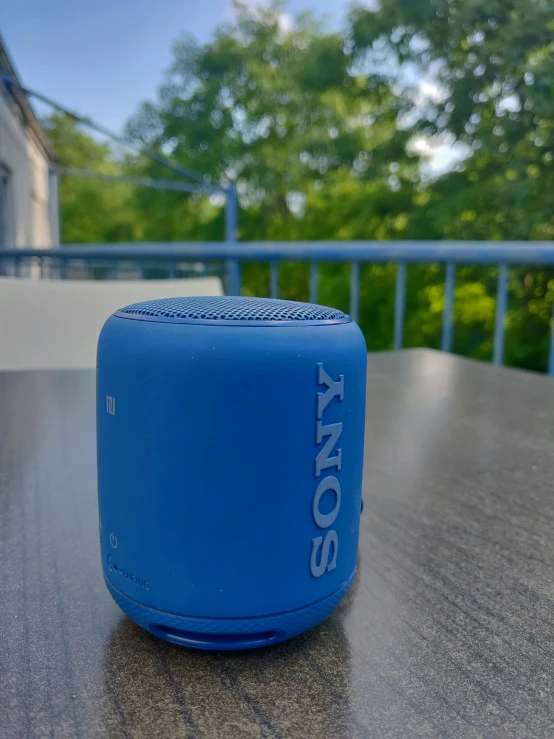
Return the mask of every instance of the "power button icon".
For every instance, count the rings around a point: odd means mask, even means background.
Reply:
[[[117,537],[116,537],[114,532],[112,532],[109,537],[110,543],[113,549],[117,549],[118,545],[118,542]]]

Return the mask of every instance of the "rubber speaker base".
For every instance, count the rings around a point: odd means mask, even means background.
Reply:
[[[348,590],[354,578],[354,571],[349,579],[335,591],[325,598],[301,609],[260,617],[246,619],[196,618],[181,616],[147,607],[132,599],[120,591],[105,577],[107,586],[114,600],[127,616],[140,626],[156,636],[179,645],[204,650],[240,650],[257,648],[272,645],[292,638],[312,628],[326,619],[337,606]]]

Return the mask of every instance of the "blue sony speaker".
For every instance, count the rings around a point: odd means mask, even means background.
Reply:
[[[361,501],[367,349],[360,328],[339,310],[299,302],[241,297],[198,297],[138,302],[114,313],[105,323],[98,344],[97,391],[98,474],[101,550],[105,580],[113,598],[128,616],[150,632],[178,644],[205,649],[245,649],[277,643],[312,628],[330,614],[347,591],[355,574]]]

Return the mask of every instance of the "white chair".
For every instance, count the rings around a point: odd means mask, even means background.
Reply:
[[[208,277],[174,280],[116,281],[46,280],[35,280],[16,278],[0,278],[0,370],[71,369],[92,368],[96,367],[96,344],[102,325],[110,314],[127,304],[157,298],[224,294],[220,278]]]

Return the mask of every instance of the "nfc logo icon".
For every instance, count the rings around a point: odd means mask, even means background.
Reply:
[[[115,416],[116,412],[115,407],[115,397],[110,396],[106,396],[106,409],[108,414],[113,415]]]

